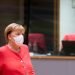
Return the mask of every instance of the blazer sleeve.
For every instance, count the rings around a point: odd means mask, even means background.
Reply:
[[[28,46],[24,49],[26,49],[26,62],[28,63],[26,63],[28,75],[35,75],[35,73],[31,60],[29,52],[29,50]]]

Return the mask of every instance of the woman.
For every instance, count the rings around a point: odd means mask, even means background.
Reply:
[[[9,25],[5,28],[5,33],[4,31],[5,35],[5,38],[7,42],[7,44],[1,47],[0,48],[0,75],[35,75],[32,65],[28,49],[28,46],[23,44],[24,40],[24,36],[23,35],[25,31],[24,27],[21,25],[14,23],[13,23]]]

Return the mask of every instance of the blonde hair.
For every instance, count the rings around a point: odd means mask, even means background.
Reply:
[[[24,27],[21,25],[16,23],[12,23],[8,25],[5,29],[4,33],[6,41],[8,41],[8,34],[9,34],[15,30],[19,29],[21,32],[25,32],[25,27]]]

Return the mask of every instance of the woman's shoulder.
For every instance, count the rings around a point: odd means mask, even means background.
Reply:
[[[6,46],[1,46],[0,49],[0,61],[4,59],[5,57],[6,51],[6,47],[8,46],[4,45]]]
[[[25,50],[29,50],[28,45],[24,44],[23,43],[22,48]]]
[[[5,45],[3,46],[1,46],[0,49],[0,53],[5,51],[7,46]]]
[[[28,49],[28,45],[24,44],[21,46]]]
[[[22,46],[22,51],[26,52],[24,53],[29,52],[29,50],[28,45],[24,44]]]

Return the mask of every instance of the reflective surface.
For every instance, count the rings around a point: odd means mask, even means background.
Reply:
[[[55,0],[30,0],[30,2],[27,1],[29,0],[14,0],[16,1],[10,0],[3,0],[1,1],[0,2],[0,27],[1,31],[0,32],[1,33],[0,38],[1,42],[0,45],[1,47],[4,43],[5,45],[4,37],[3,39],[4,35],[4,32],[3,34],[4,29],[6,26],[7,25],[13,22],[19,23],[22,24],[27,25],[27,30],[25,34],[25,41],[24,43],[28,44],[30,52],[30,54],[34,55],[35,56],[41,55],[39,56],[53,55],[58,52],[58,34],[57,30],[58,32],[57,15],[58,17],[57,12],[57,1]]]
[[[57,16],[56,12],[57,12],[55,7],[57,3],[56,4],[56,0],[38,0],[34,1],[36,0],[31,0],[30,3],[30,12],[29,27],[29,33],[28,38],[29,42],[28,43],[30,50],[31,53],[34,53],[34,55],[53,55],[55,50],[57,52],[58,51],[56,45],[57,47],[56,42],[58,45],[58,41],[55,40],[58,40],[57,35],[58,37],[56,30],[57,32],[56,27],[57,27],[55,21],[56,23],[56,16]]]

